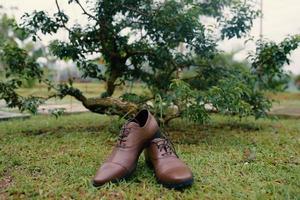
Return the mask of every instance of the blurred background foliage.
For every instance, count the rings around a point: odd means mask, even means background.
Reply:
[[[264,95],[267,91],[283,91],[291,81],[290,74],[284,70],[283,66],[290,63],[289,54],[298,47],[300,40],[299,35],[289,36],[281,42],[277,43],[267,40],[260,40],[256,42],[256,51],[249,54],[248,61],[235,61],[234,56],[235,52],[226,54],[218,49],[218,42],[235,38],[248,37],[254,19],[260,15],[252,1],[246,2],[237,0],[199,1],[184,0],[180,1],[170,0],[162,2],[140,0],[136,1],[126,0],[120,1],[94,1],[92,9],[85,9],[78,0],[70,0],[68,4],[74,4],[80,7],[90,23],[85,26],[78,24],[69,27],[69,18],[56,0],[57,10],[52,16],[44,11],[35,11],[31,13],[24,13],[22,24],[17,24],[14,18],[2,13],[0,17],[0,51],[1,65],[0,99],[4,99],[9,107],[17,107],[21,110],[36,112],[38,106],[53,97],[64,97],[70,95],[82,102],[84,106],[93,112],[126,115],[128,110],[111,112],[118,109],[119,104],[99,104],[104,100],[108,100],[114,93],[116,87],[126,86],[141,82],[145,85],[150,92],[143,95],[128,92],[122,95],[118,100],[131,102],[131,107],[141,107],[148,106],[162,121],[166,123],[175,118],[180,117],[201,123],[207,121],[211,112],[235,115],[242,117],[253,116],[257,118],[266,117],[273,102]],[[105,84],[106,91],[98,96],[99,101],[88,101],[83,92],[73,86],[73,82],[80,80],[96,80],[101,84]],[[78,73],[68,71],[66,81],[60,82],[54,79],[52,71],[48,66],[58,60],[70,61],[77,67]],[[38,83],[46,84],[49,89],[49,96],[44,97],[36,96],[24,97],[15,91],[21,87],[33,87]],[[68,32],[69,37],[67,41],[53,40],[49,46],[42,45],[39,35],[49,35],[57,33],[60,29]],[[215,27],[207,26],[200,19],[205,17],[209,18],[217,23]],[[300,81],[296,78],[296,85]]]

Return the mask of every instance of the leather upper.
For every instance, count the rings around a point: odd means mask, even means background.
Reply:
[[[120,133],[119,139],[111,154],[97,172],[93,180],[95,185],[101,185],[105,183],[110,181],[114,181],[125,177],[132,173],[135,169],[140,154],[145,147],[151,140],[156,132],[159,128],[157,123],[154,117],[146,110],[142,110],[145,120],[138,119],[139,113],[136,118],[130,121],[124,125]],[[146,122],[140,122],[144,120]]]
[[[172,184],[179,183],[183,182],[187,180],[194,179],[191,171],[185,163],[178,158],[173,149],[169,141],[163,138],[156,138],[152,140],[150,145],[145,152],[146,160],[152,164],[154,168],[156,176],[159,181]]]

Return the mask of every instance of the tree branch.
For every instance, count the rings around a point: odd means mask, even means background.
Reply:
[[[168,125],[170,121],[174,119],[182,117],[181,116],[181,115],[179,112],[178,114],[172,115],[164,118],[163,120],[163,124]]]
[[[62,17],[60,15],[61,21],[63,26],[67,31],[72,32],[71,29],[69,29],[63,21]],[[55,0],[56,5],[58,12],[58,13],[62,13],[62,12],[58,3],[58,0]]]
[[[83,14],[84,14],[93,19],[97,22],[98,20],[96,17],[87,12],[80,2],[78,1],[80,0],[75,0],[75,1],[79,6],[83,12]]]
[[[86,108],[93,112],[101,114],[110,114],[122,116],[128,115],[130,116],[136,113],[139,109],[137,105],[130,102],[123,101],[119,99],[110,97],[102,98],[99,97],[95,98],[88,98],[83,104]]]
[[[142,50],[130,51],[126,50],[126,54],[125,59],[127,59],[133,56],[138,55],[149,55],[156,56],[156,54],[152,51],[150,49],[148,50]]]
[[[52,86],[50,82],[43,81],[51,88],[58,92],[48,97],[58,97],[62,98],[68,95],[73,97],[82,103],[84,107],[93,112],[100,114],[106,114],[124,116],[130,116],[134,114],[139,110],[140,106],[133,103],[121,100],[116,98],[108,97],[103,98],[99,97],[91,98],[86,98],[79,89],[66,85],[62,85],[58,87],[58,88],[53,85]],[[46,99],[48,98],[43,98]]]

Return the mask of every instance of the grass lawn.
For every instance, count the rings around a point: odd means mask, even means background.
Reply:
[[[272,106],[277,107],[282,106],[287,107],[293,109],[291,108],[299,109],[300,107],[300,92],[295,92],[293,93],[289,92],[279,92],[281,93],[271,94],[266,95],[270,98],[275,100],[274,105]]]
[[[277,121],[263,120],[255,121],[251,119],[240,121],[230,118],[217,115],[213,116],[211,123],[203,126],[193,125],[183,121],[174,121],[169,128],[169,133],[181,158],[188,163],[194,173],[195,182],[192,187],[183,191],[168,190],[156,183],[153,173],[144,163],[144,157],[140,157],[138,167],[132,178],[117,184],[108,184],[99,189],[95,189],[90,182],[97,169],[112,149],[117,136],[115,132],[116,119],[89,113],[84,114],[68,115],[56,119],[50,116],[35,116],[30,119],[0,122],[0,199],[50,199],[174,199],[300,199],[300,124],[298,119],[284,119]]]

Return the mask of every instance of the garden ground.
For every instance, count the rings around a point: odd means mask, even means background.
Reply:
[[[131,179],[117,184],[108,184],[98,189],[93,187],[90,181],[99,166],[110,152],[116,141],[118,129],[118,120],[111,117],[89,113],[62,116],[57,119],[52,116],[35,116],[29,119],[0,122],[0,199],[39,199],[43,198],[58,199],[195,199],[295,199],[300,199],[300,126],[299,119],[262,120],[245,119],[241,121],[235,118],[213,115],[210,123],[200,126],[180,120],[174,121],[168,129],[171,138],[179,155],[190,167],[194,173],[195,182],[192,187],[183,191],[168,190],[156,183],[152,170],[145,165],[143,155],[139,159],[138,167]]]

